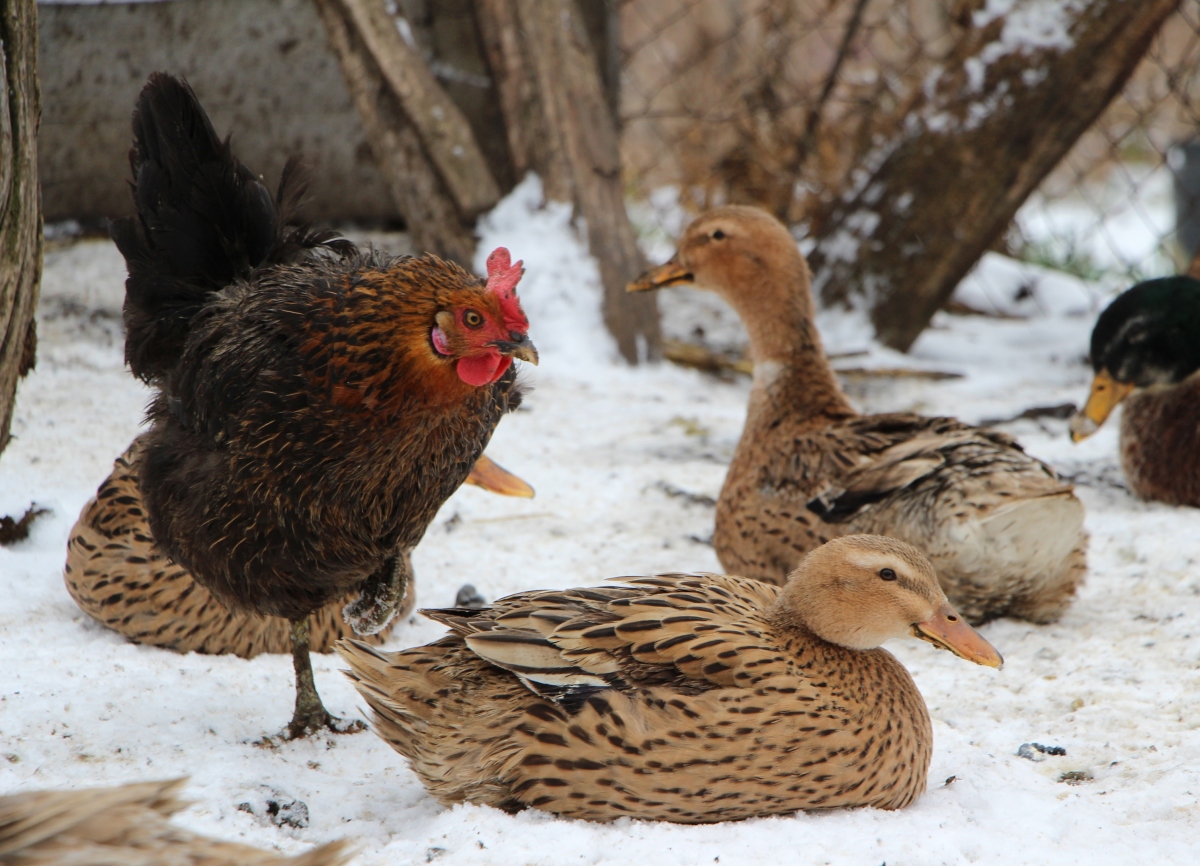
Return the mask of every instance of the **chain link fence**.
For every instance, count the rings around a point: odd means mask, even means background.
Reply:
[[[899,126],[936,68],[949,61],[958,36],[997,3],[943,0],[618,0],[622,66],[620,109],[623,155],[630,198],[640,203],[637,218],[643,232],[673,239],[689,214],[726,202],[758,204],[801,228],[820,205],[848,188],[873,143]],[[1023,207],[998,252],[1080,276],[1107,293],[1139,279],[1184,270],[1200,240],[1200,2],[1183,0],[1119,96]],[[1182,213],[1176,218],[1177,188]]]

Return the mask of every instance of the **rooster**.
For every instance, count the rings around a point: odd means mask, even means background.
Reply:
[[[136,215],[113,222],[111,234],[127,263],[125,358],[134,375],[156,388],[137,473],[152,533],[162,550],[229,607],[288,619],[297,687],[295,710],[285,736],[293,739],[320,730],[360,730],[326,712],[315,687],[309,655],[308,614],[351,591],[360,593],[343,614],[358,634],[373,634],[386,625],[406,593],[409,556],[442,504],[467,478],[502,416],[521,402],[513,358],[538,363],[515,287],[524,271],[502,247],[489,255],[486,282],[434,256],[392,258],[375,251],[363,252],[331,232],[313,232],[291,219],[303,190],[295,160],[286,164],[276,196],[232,154],[228,138],[222,143],[189,85],[168,75],[155,72],[143,89],[133,115],[132,186]]]

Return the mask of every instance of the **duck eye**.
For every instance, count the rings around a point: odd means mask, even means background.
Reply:
[[[883,580],[889,581],[893,581],[897,579],[896,572],[890,568],[884,568],[880,570],[879,575]]]
[[[468,309],[463,316],[463,322],[465,326],[471,329],[478,329],[483,325],[484,321],[483,317],[478,311]]]
[[[725,233],[722,230],[718,229],[711,234],[712,239],[716,240],[720,240],[726,237]]]

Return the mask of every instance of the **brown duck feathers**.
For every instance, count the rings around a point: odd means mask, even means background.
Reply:
[[[1125,404],[1120,430],[1121,464],[1132,491],[1142,499],[1200,507],[1200,281],[1188,275],[1143,281],[1123,293],[1103,311],[1092,332],[1090,353],[1095,375],[1086,405],[1071,421],[1072,436],[1076,442],[1094,433],[1118,404]]]
[[[114,787],[58,791],[31,791],[0,797],[0,864],[11,866],[221,866],[341,866],[350,858],[342,842],[329,843],[299,856],[287,857],[241,844],[210,839],[172,825],[168,819],[187,805],[177,796],[186,779],[172,781],[128,784]]]
[[[630,285],[631,291],[683,284],[714,290],[730,303],[747,327],[755,368],[745,427],[718,502],[713,544],[725,569],[778,584],[805,553],[831,538],[858,531],[902,538],[927,552],[951,601],[974,623],[1005,615],[1043,622],[1056,620],[1069,603],[1087,568],[1082,504],[1050,467],[1026,454],[1010,436],[950,419],[903,413],[858,415],[842,392],[824,354],[815,326],[808,268],[786,227],[760,209],[733,206],[717,209],[697,219],[683,234],[676,257]]]
[[[113,470],[81,513],[69,536],[64,576],[67,589],[80,608],[92,618],[135,643],[157,646],[177,651],[235,655],[249,659],[261,653],[287,653],[291,649],[287,620],[226,607],[184,568],[168,559],[156,546],[149,530],[135,465],[142,441],[139,437],[114,461]],[[352,593],[317,610],[311,617],[311,647],[318,652],[331,652],[334,641],[354,634],[343,618],[342,609],[357,596]],[[410,582],[409,593],[395,622],[408,615],[415,603],[415,586]],[[368,644],[382,643],[392,631],[392,623],[375,635],[362,637]]]
[[[984,664],[999,665],[999,656],[950,610],[925,557],[896,540],[853,535],[814,551],[785,590],[753,579],[704,573],[619,579],[623,586],[519,593],[481,611],[450,609],[426,613],[451,628],[451,634],[427,646],[389,654],[354,641],[338,644],[356,686],[372,708],[376,732],[406,758],[433,795],[446,805],[469,800],[511,810],[529,807],[601,822],[624,816],[688,823],[701,823],[840,806],[904,807],[924,790],[931,745],[930,722],[923,700],[902,664],[877,645],[881,638],[913,634],[914,623],[949,617],[954,634],[935,641]]]

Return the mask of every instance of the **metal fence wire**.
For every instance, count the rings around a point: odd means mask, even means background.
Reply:
[[[667,234],[677,234],[681,215],[727,202],[758,203],[801,228],[818,205],[840,193],[874,141],[900,123],[933,69],[945,61],[961,29],[970,25],[981,4],[970,0],[618,0],[622,66],[620,108],[623,154],[631,198],[649,204],[650,221]],[[1140,278],[1183,270],[1200,242],[1200,1],[1182,0],[1121,93],[1022,209],[1004,239],[1002,253],[1075,274],[1110,289]]]

